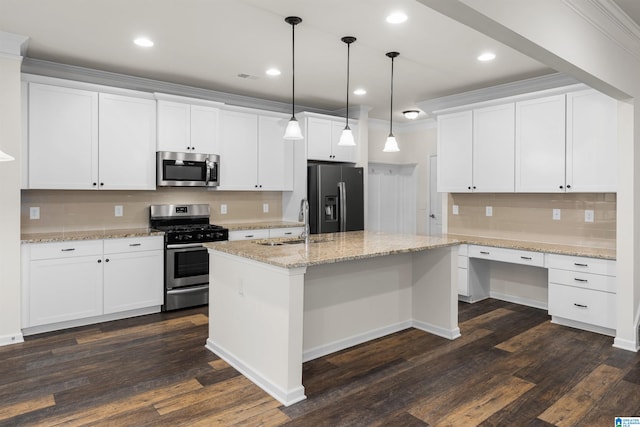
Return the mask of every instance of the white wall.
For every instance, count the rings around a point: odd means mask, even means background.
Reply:
[[[17,160],[9,162],[0,162],[0,330],[0,346],[22,341],[20,302],[21,293],[20,278],[20,204],[21,154],[21,95],[20,70],[22,58],[19,54],[21,45],[26,39],[0,32],[0,49],[10,48],[0,52],[0,120],[0,149],[6,153],[12,155]]]

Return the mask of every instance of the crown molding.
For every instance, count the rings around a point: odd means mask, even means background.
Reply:
[[[28,43],[29,37],[17,34],[0,31],[0,54],[8,56],[23,57],[26,51]]]
[[[634,21],[612,0],[563,0],[563,2],[590,25],[599,31],[605,36],[629,54],[640,61],[640,26]]]

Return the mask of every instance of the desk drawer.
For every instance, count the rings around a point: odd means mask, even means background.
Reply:
[[[593,258],[580,257],[552,254],[547,254],[547,264],[548,268],[554,268],[575,271],[613,276],[616,276],[616,262],[612,260],[608,260]]]
[[[550,268],[548,272],[549,282],[559,284],[576,287],[601,291],[612,293],[616,293],[617,286],[616,285],[617,281],[616,277],[565,270]]]
[[[544,267],[544,253],[538,252],[510,249],[470,245],[469,248],[469,257],[519,264],[535,266],[540,267]]]
[[[549,314],[567,319],[612,329],[616,329],[616,295],[611,293],[551,283],[549,285]]]

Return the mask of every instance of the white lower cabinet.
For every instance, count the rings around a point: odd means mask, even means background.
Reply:
[[[467,254],[468,248],[466,244],[461,244],[458,249],[458,294],[462,296],[469,297],[470,295],[469,285],[468,278],[468,258]]]
[[[163,236],[135,238],[26,244],[22,246],[22,283],[23,329],[53,325],[49,328],[35,331],[53,330],[78,325],[78,323],[65,323],[90,318],[85,324],[99,322],[103,315],[163,305]]]
[[[229,241],[262,239],[290,237],[297,237],[304,231],[304,227],[281,227],[283,228],[263,229],[256,229],[234,230],[229,232]]]

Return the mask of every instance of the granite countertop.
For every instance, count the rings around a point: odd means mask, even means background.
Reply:
[[[612,248],[603,248],[557,244],[534,242],[515,240],[492,238],[488,238],[476,236],[449,234],[445,236],[463,243],[511,249],[527,250],[531,251],[574,256],[579,256],[604,259],[609,260],[616,260],[616,249]]]
[[[304,223],[287,221],[264,221],[242,222],[226,222],[214,221],[216,225],[220,225],[230,230],[228,231],[245,230],[270,229],[279,228],[283,228],[304,227]]]
[[[107,229],[97,230],[75,231],[68,231],[41,233],[26,233],[21,235],[21,244],[32,243],[40,243],[66,241],[91,240],[121,238],[137,237],[160,236],[164,235],[164,232],[152,230],[148,228],[135,228],[131,229]]]
[[[212,250],[232,254],[283,268],[294,268],[376,257],[394,254],[407,253],[456,245],[461,242],[450,238],[419,235],[389,234],[385,233],[361,231],[352,232],[319,234],[311,236],[311,242],[308,246],[303,243],[293,244],[277,244],[291,239],[246,240],[209,243],[203,245]],[[275,246],[262,245],[258,243],[275,243]]]

